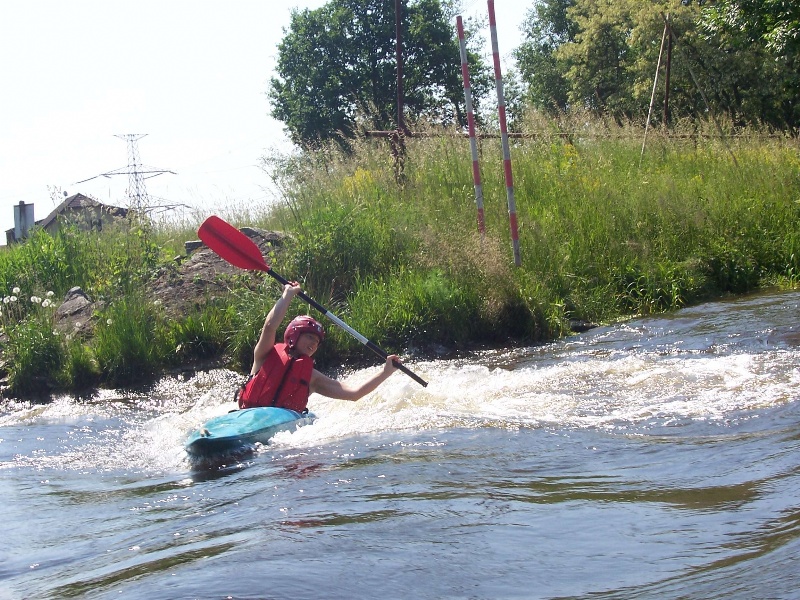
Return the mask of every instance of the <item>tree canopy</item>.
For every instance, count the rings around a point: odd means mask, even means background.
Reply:
[[[317,10],[293,11],[289,28],[278,47],[277,76],[270,80],[269,95],[273,116],[284,123],[292,140],[301,147],[327,140],[335,140],[344,145],[361,130],[384,130],[397,128],[397,78],[395,0],[332,0]],[[438,124],[464,124],[466,119],[460,69],[460,53],[450,4],[439,0],[411,0],[402,11],[402,34],[404,115],[410,119],[424,118]],[[468,52],[476,104],[490,91],[489,71],[475,52]]]
[[[800,4],[795,0],[717,0],[701,14],[700,25],[709,35],[741,46],[752,43],[763,44],[767,51],[777,56],[797,55],[800,50]]]
[[[536,0],[526,20],[524,41],[515,54],[530,106],[557,112],[579,107],[620,119],[643,120],[648,110],[667,14],[674,42],[670,73],[669,110],[675,117],[699,117],[708,110],[729,115],[735,123],[766,124],[783,130],[800,128],[800,7],[795,0],[721,0],[706,2],[661,0]],[[663,77],[656,100],[664,102]]]

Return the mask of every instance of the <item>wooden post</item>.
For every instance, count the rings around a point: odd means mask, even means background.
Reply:
[[[654,105],[655,95],[658,79],[658,74],[660,69],[666,38],[668,34],[668,27],[666,24],[662,36],[661,44],[654,79],[649,107],[640,157],[639,167],[641,167],[645,150],[648,131]]]

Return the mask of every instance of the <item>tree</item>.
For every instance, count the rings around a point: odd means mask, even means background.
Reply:
[[[631,111],[630,92],[632,85],[630,69],[634,58],[634,50],[628,43],[629,33],[633,26],[629,3],[610,0],[601,0],[597,2],[578,2],[567,11],[577,28],[574,41],[567,41],[559,50],[559,56],[568,67],[567,77],[571,82],[569,99],[573,106],[587,108],[596,112],[607,112],[617,116],[629,116]]]
[[[754,111],[759,121],[778,127],[787,127],[796,130],[800,127],[800,4],[795,0],[718,0],[701,11],[699,26],[706,39],[717,44],[727,54],[747,55],[751,56],[749,69],[742,72],[744,86],[731,101],[732,109],[752,120]]]
[[[800,51],[800,4],[795,0],[718,0],[703,11],[699,24],[709,36],[738,45],[757,43],[776,56],[792,55],[796,56]]]
[[[372,129],[383,130],[396,128],[397,96],[395,25],[395,2],[391,0],[332,0],[317,10],[293,11],[289,30],[278,47],[277,77],[270,80],[269,95],[273,116],[284,123],[292,140],[299,145],[306,146],[327,140],[335,140],[344,146],[360,130]],[[444,125],[465,123],[463,91],[460,78],[460,56],[455,27],[448,22],[447,13],[452,7],[437,0],[413,0],[402,12],[404,115],[411,119],[422,118]],[[489,91],[488,72],[476,53],[470,52],[471,74],[476,80],[473,90],[477,101]]]
[[[537,0],[527,22],[530,33],[516,54],[531,104],[536,107],[579,108],[625,120],[643,121],[647,114],[667,14],[675,42],[671,65],[669,108],[674,117],[704,117],[709,110],[716,114],[727,113],[735,124],[765,124],[785,130],[800,126],[800,15],[793,0],[719,0],[715,3],[678,2],[670,0]],[[664,102],[663,77],[657,91],[656,102]],[[656,123],[662,113],[656,110]]]
[[[544,0],[535,4],[528,14],[524,24],[527,33],[521,45],[515,50],[514,54],[521,79],[527,83],[526,98],[531,105],[539,109],[558,112],[567,110],[569,85],[566,75],[566,70],[556,57],[556,50],[565,43],[574,41],[578,29],[576,24],[567,17],[567,9],[574,5],[574,0]]]

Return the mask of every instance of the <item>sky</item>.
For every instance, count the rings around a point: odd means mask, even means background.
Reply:
[[[34,204],[35,220],[44,219],[64,197],[58,193],[82,193],[114,206],[127,206],[128,175],[96,176],[128,168],[128,145],[123,136],[136,133],[141,168],[170,171],[144,181],[153,205],[179,205],[191,214],[210,215],[226,207],[246,207],[274,201],[277,195],[258,163],[263,155],[293,149],[280,122],[270,117],[266,92],[277,61],[277,47],[290,23],[291,9],[319,8],[328,0],[230,0],[225,2],[205,0],[71,0],[30,0],[4,3],[0,29],[0,244],[6,244],[5,231],[14,227],[14,204]],[[534,0],[494,0],[498,43],[503,72],[512,67],[511,53],[521,41],[519,26]],[[485,59],[492,64],[487,0],[462,0],[462,16],[484,20]]]

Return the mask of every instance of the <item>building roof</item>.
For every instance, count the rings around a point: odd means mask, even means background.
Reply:
[[[68,197],[62,202],[46,217],[40,221],[36,221],[36,225],[45,228],[55,221],[59,215],[70,209],[75,209],[97,207],[102,207],[114,216],[125,216],[127,213],[127,209],[105,205],[94,199],[79,193]]]

